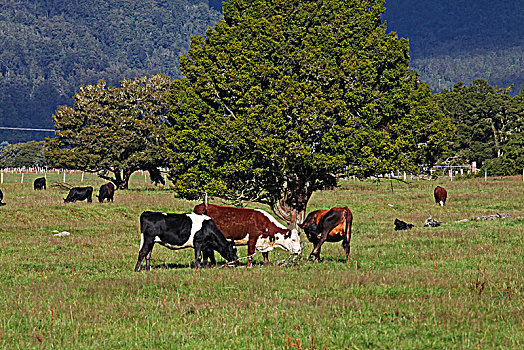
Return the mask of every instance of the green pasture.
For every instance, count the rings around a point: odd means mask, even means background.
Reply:
[[[270,252],[271,265],[263,267],[261,255],[255,256],[255,267],[248,269],[244,260],[236,267],[195,270],[193,250],[171,251],[158,245],[153,250],[151,271],[133,272],[140,241],[138,219],[141,211],[189,212],[196,203],[174,198],[167,187],[150,185],[139,172],[132,177],[129,191],[116,191],[114,203],[62,203],[68,191],[54,184],[63,182],[63,174],[49,173],[47,191],[33,191],[31,182],[42,174],[24,174],[23,184],[20,174],[4,173],[2,188],[7,205],[0,208],[0,348],[109,349],[113,348],[190,349],[444,349],[482,348],[519,349],[524,348],[524,185],[521,177],[427,181],[399,182],[346,181],[334,190],[315,193],[309,204],[308,212],[316,209],[347,205],[354,214],[350,264],[346,264],[341,244],[325,243],[321,263],[307,261],[312,245],[303,240],[304,254],[294,260],[283,250]],[[103,180],[87,173],[81,183],[81,173],[66,173],[66,182],[71,185],[93,185],[97,191]],[[432,191],[437,184],[448,189],[447,207],[438,207],[433,202]],[[510,212],[512,218],[487,221],[470,220],[476,216]],[[394,231],[395,217],[416,225],[411,231]],[[422,222],[430,216],[446,223],[442,227],[424,228]],[[54,237],[55,232],[69,231],[70,236]],[[246,247],[239,247],[239,257],[247,254]],[[220,265],[225,261],[216,253]]]

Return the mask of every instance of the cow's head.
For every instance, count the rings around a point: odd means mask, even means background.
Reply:
[[[227,241],[227,245],[225,250],[225,254],[224,258],[229,261],[229,262],[238,260],[237,253],[237,249],[235,245],[233,240],[229,241]]]
[[[285,250],[292,252],[294,254],[301,254],[302,252],[300,241],[299,232],[295,229],[287,230],[287,233],[276,233],[274,237],[275,239],[274,245],[280,247]]]

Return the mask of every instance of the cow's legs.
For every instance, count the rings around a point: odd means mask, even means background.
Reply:
[[[150,271],[151,269],[150,263],[150,259],[152,251],[154,245],[154,241],[151,236],[151,238],[146,237],[146,239],[142,233],[142,242],[138,255],[137,263],[135,267],[135,272],[139,271],[141,266],[141,263],[144,258],[146,258],[146,270]]]
[[[195,248],[195,259],[196,267],[197,269],[201,268],[201,264],[202,254],[201,247],[196,245],[195,244],[194,250]]]
[[[256,238],[254,235],[252,239],[251,236],[248,242],[248,258],[247,267],[252,267],[252,263],[253,255],[255,254],[256,250]]]
[[[311,259],[312,257],[314,262],[319,262],[320,258],[321,248],[322,244],[320,243],[318,243],[314,248],[309,257]]]
[[[315,243],[314,244],[314,248],[309,257],[314,257],[314,261],[317,262],[320,260],[320,256],[321,248],[322,244],[327,240],[327,238],[329,231],[324,231],[323,233],[322,231],[321,238]]]
[[[269,264],[270,262],[268,256],[268,252],[264,252],[262,253],[264,260],[264,264]]]
[[[214,255],[214,251],[211,249],[207,249],[202,251],[203,259],[203,265],[206,267],[211,267],[216,266],[216,261]],[[209,258],[209,262],[208,264],[208,260]]]
[[[342,247],[344,248],[346,255],[346,261],[349,265],[350,248],[350,245],[345,235],[342,242]]]
[[[151,267],[150,260],[152,251],[152,247],[151,249],[146,256],[146,269],[147,271],[151,271]]]

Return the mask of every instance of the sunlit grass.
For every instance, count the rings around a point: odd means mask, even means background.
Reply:
[[[32,191],[32,175],[26,174],[22,185],[19,174],[4,174],[4,184],[0,185],[7,205],[0,208],[0,294],[0,347],[5,348],[53,347],[58,348],[236,348],[240,349],[449,348],[522,348],[524,341],[523,281],[524,277],[524,217],[524,186],[521,177],[460,180],[451,182],[422,181],[405,183],[349,181],[336,190],[314,193],[307,211],[346,205],[353,211],[354,219],[350,264],[346,265],[342,245],[328,243],[323,247],[321,264],[305,260],[313,247],[303,241],[304,255],[284,266],[277,264],[289,257],[283,250],[269,253],[274,265],[263,266],[261,256],[255,256],[255,266],[249,270],[242,262],[237,268],[195,269],[193,250],[173,251],[157,246],[152,255],[153,272],[133,273],[139,244],[138,217],[143,210],[189,212],[196,203],[177,199],[165,188],[145,184],[143,176],[134,175],[130,191],[116,191],[114,203],[62,203],[67,191],[52,187],[39,192]],[[74,173],[65,176],[73,185],[93,185],[96,193],[103,181],[93,176]],[[433,203],[432,190],[437,184],[446,187],[449,195],[446,207],[438,207]],[[475,221],[476,216],[498,213],[511,213],[509,220]],[[411,231],[394,231],[395,217],[416,225]],[[447,224],[434,228],[422,228],[425,219],[431,215]],[[70,232],[70,236],[56,237],[53,230]],[[48,177],[48,184],[63,180],[60,174],[54,179]],[[246,247],[239,247],[239,257],[247,254]]]

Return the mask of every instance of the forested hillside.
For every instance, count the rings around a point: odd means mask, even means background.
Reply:
[[[491,1],[485,0],[386,0],[386,15],[388,30],[397,32],[399,36],[409,38],[412,68],[420,72],[423,81],[429,84],[434,91],[451,88],[455,83],[462,81],[468,84],[478,78],[487,80],[492,86],[505,87],[514,84],[514,95],[524,82],[524,1],[504,0]]]
[[[39,128],[53,128],[51,117],[59,105],[72,105],[74,93],[81,84],[94,83],[102,78],[110,85],[115,85],[124,77],[132,78],[160,72],[176,79],[180,73],[178,66],[180,54],[188,51],[189,36],[203,34],[208,27],[218,21],[221,15],[215,2],[211,10],[206,0],[46,0],[3,0],[0,5],[0,126]],[[8,131],[0,130],[0,141],[14,142],[40,139],[53,134]]]
[[[180,53],[187,53],[190,35],[199,35],[221,18],[221,0],[2,0],[0,4],[0,126],[44,128],[52,128],[51,116],[59,105],[72,105],[74,93],[81,84],[95,83],[102,78],[110,85],[116,85],[123,77],[132,78],[160,72],[173,78],[181,76],[178,66]],[[514,84],[512,95],[517,93],[524,81],[524,1],[505,0],[491,1],[485,0],[387,0],[385,17],[389,29],[410,40],[411,67],[419,72],[423,81],[429,84],[434,91],[452,88],[459,80],[468,84],[478,78],[485,79],[490,85],[504,87]],[[0,141],[16,142],[41,139],[52,134],[0,130]]]

